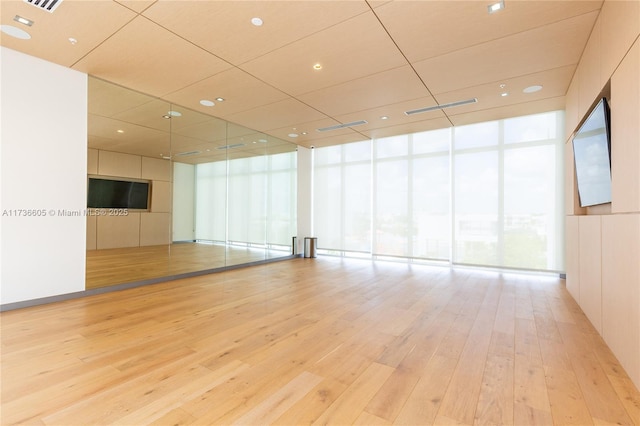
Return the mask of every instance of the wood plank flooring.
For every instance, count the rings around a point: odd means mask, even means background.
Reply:
[[[85,425],[274,424],[285,425],[322,424],[402,425],[483,424],[545,425],[558,424],[640,424],[640,394],[565,288],[563,281],[552,277],[322,257],[314,259],[297,259],[1,313],[1,424]]]
[[[178,244],[95,250],[87,250],[86,268],[86,289],[90,289],[125,283],[144,281],[150,279],[242,264],[278,257],[288,256],[290,252],[227,245],[196,243],[176,243]]]

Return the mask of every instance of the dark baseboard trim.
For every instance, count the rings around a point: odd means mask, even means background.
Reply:
[[[194,277],[233,270],[283,261],[302,257],[300,254],[268,259],[241,264],[228,266],[162,277],[146,280],[103,287],[76,292],[46,297],[29,300],[4,304],[0,305],[0,312],[8,311],[52,303],[75,299],[118,291],[126,290],[143,286],[181,279]]]

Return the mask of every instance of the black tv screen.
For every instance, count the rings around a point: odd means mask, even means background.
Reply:
[[[573,139],[573,146],[577,185],[581,207],[585,207],[612,202],[611,186],[610,131],[609,110],[606,98],[602,98],[576,133]]]
[[[88,190],[87,208],[122,208],[140,210],[148,210],[150,186],[150,182],[141,182],[89,177]]]

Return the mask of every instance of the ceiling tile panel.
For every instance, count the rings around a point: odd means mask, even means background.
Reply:
[[[436,110],[408,116],[405,111],[434,106],[437,105],[433,97],[428,96],[422,98],[384,106],[337,116],[336,119],[343,123],[361,120],[365,120],[369,123],[357,127],[359,131],[365,131],[374,129],[380,127],[387,127],[414,122],[429,120],[440,118],[446,118],[441,110]],[[385,120],[381,117],[387,117]]]
[[[484,43],[416,63],[415,68],[434,95],[441,93],[547,70],[577,63],[599,12],[592,12],[544,27],[516,34],[512,36]]]
[[[124,6],[129,8],[139,13],[140,13],[157,1],[155,0],[114,0],[116,1]]]
[[[348,113],[369,109],[385,105],[398,103],[404,101],[428,96],[429,93],[411,67],[408,65],[379,73],[298,96],[300,100],[330,116],[334,117]]]
[[[288,99],[225,117],[230,121],[260,131],[265,131],[269,129],[276,129],[288,126],[292,127],[299,123],[303,123],[322,119],[327,117],[321,113],[297,100],[292,98]]]
[[[143,13],[145,16],[185,38],[236,65],[254,59],[271,51],[339,23],[359,14],[370,11],[365,1],[188,1],[188,7],[181,1],[159,1]],[[252,25],[250,20],[255,17],[263,19],[263,25],[259,27]]]
[[[414,133],[451,127],[451,123],[445,118],[435,118],[437,119],[432,119],[410,122],[387,127],[381,127],[374,129],[361,132],[372,139],[382,138],[406,134]]]
[[[136,16],[135,12],[117,3],[109,1],[65,1],[52,13],[42,10],[20,0],[1,0],[0,5],[1,24],[6,25],[17,26],[31,34],[31,40],[22,40],[2,34],[0,38],[0,45],[55,63],[69,67],[84,56]],[[17,15],[34,21],[33,26],[27,27],[12,20]],[[74,45],[69,40],[70,36],[77,41]]]
[[[539,27],[548,25],[562,20],[598,10],[602,4],[602,0],[594,1],[507,1],[505,9],[497,13],[489,14],[487,7],[492,1],[403,1],[389,2],[375,9],[376,13],[406,56],[412,61],[422,60]]]
[[[565,101],[565,96],[543,99],[530,102],[493,108],[472,112],[453,115],[449,115],[449,118],[455,126],[471,124],[486,121],[490,121],[531,114],[564,109]]]
[[[291,95],[306,93],[391,69],[406,65],[406,61],[371,11],[368,12],[274,51],[257,59],[242,65],[242,68],[251,74]],[[312,67],[317,63],[322,65],[322,70],[316,70]]]
[[[187,106],[201,112],[223,118],[242,111],[248,110],[288,98],[286,94],[244,72],[237,68],[232,68],[165,96],[164,98],[181,105]],[[211,100],[216,104],[212,107],[202,106],[199,102],[204,99]],[[217,96],[223,98],[223,102],[216,101]]]
[[[161,96],[230,68],[229,64],[221,60],[142,17],[138,17],[78,62],[73,68],[124,86],[134,88],[142,92],[157,96]]]
[[[550,98],[564,97],[576,67],[575,65],[567,66],[506,80],[444,93],[437,95],[438,102],[443,104],[476,97],[479,102],[446,109],[443,111],[448,115],[457,115],[470,112],[503,107]],[[543,87],[540,91],[528,94],[523,92],[523,89],[537,84]],[[501,96],[504,92],[507,96]]]

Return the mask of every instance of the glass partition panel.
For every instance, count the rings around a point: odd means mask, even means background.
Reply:
[[[291,239],[296,229],[296,146],[268,135],[97,79],[89,77],[89,129],[88,176],[146,184],[149,189],[147,209],[125,209],[106,211],[90,209],[87,216],[87,288],[143,281],[291,255]]]
[[[170,103],[94,78],[89,78],[87,179],[89,199],[100,199],[99,203],[92,203],[96,208],[87,208],[87,254],[86,285],[87,289],[129,282],[143,281],[167,275],[170,255],[171,231],[171,170],[170,153],[171,133]],[[132,203],[131,187],[145,188],[142,203]]]

